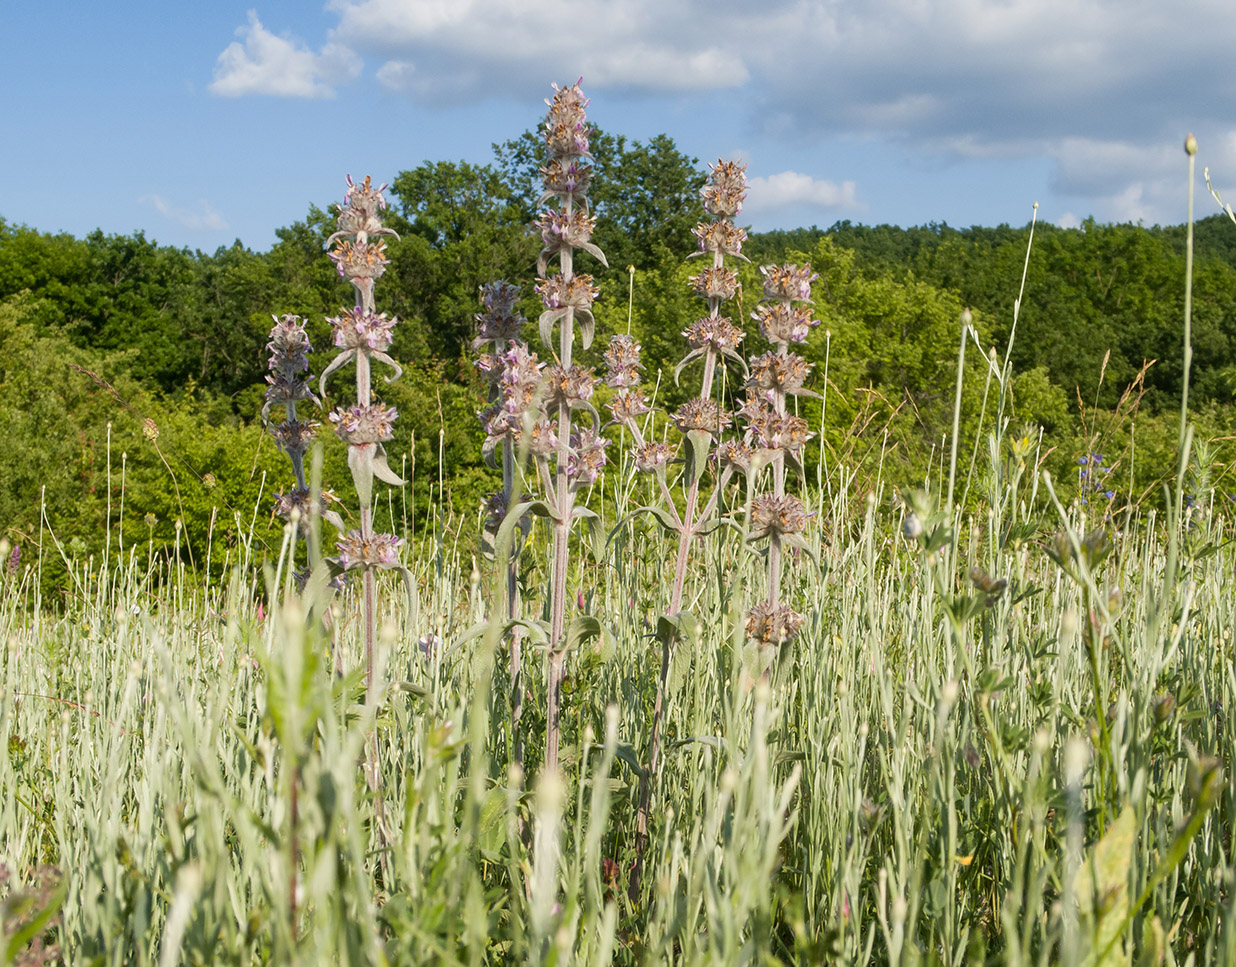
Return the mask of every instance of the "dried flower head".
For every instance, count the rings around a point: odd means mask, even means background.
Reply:
[[[786,301],[761,303],[751,315],[758,323],[762,338],[771,343],[804,342],[807,338],[811,329],[819,324],[812,316],[810,308],[792,305]]]
[[[812,272],[809,264],[801,267],[791,264],[762,266],[760,270],[764,277],[763,289],[766,297],[772,299],[795,300],[809,300],[811,295],[811,284],[818,276]]]
[[[744,337],[743,331],[731,322],[730,318],[709,316],[693,322],[682,334],[687,340],[692,350],[702,350],[711,347],[721,353],[734,350]]]
[[[749,377],[746,385],[750,388],[761,390],[769,390],[786,393],[793,393],[802,387],[812,367],[802,358],[794,354],[770,352],[751,359]]]
[[[746,631],[748,639],[760,647],[777,646],[794,638],[798,633],[804,621],[803,617],[787,605],[782,604],[772,605],[766,602],[757,605],[747,612]]]
[[[723,267],[710,267],[703,269],[699,274],[689,277],[689,282],[697,294],[705,298],[727,300],[732,299],[737,292],[739,284],[737,275],[733,270]]]
[[[805,527],[809,516],[806,511],[803,501],[796,497],[788,495],[761,494],[754,499],[751,510],[750,537],[757,539],[776,535],[800,533]]]
[[[142,433],[150,442],[155,442],[159,435],[159,428],[155,420],[151,418],[145,418],[142,424]]]
[[[398,549],[404,543],[401,538],[388,534],[374,534],[367,539],[358,530],[349,530],[345,536],[337,541],[340,562],[344,569],[367,568],[391,569],[399,567]]]
[[[368,406],[356,405],[346,409],[338,408],[330,414],[329,418],[336,426],[336,434],[343,440],[351,445],[362,446],[393,439],[393,422],[397,417],[397,409],[379,404],[372,404]]]
[[[710,166],[710,173],[707,181],[701,190],[704,208],[711,215],[724,218],[732,218],[741,212],[743,200],[746,194],[746,166],[737,162],[719,160],[716,165]]]
[[[672,419],[681,432],[686,433],[692,430],[702,430],[717,436],[720,431],[730,426],[732,421],[729,414],[725,412],[715,400],[709,399],[692,398],[685,403],[673,414]]]

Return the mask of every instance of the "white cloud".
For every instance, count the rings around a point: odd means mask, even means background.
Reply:
[[[383,85],[425,103],[472,101],[494,96],[540,96],[549,79],[569,83],[582,75],[589,89],[623,89],[645,92],[693,92],[740,87],[751,75],[739,54],[742,37],[724,42],[725,33],[700,29],[700,11],[690,3],[666,3],[661,0],[613,0],[609,3],[518,0],[336,0],[329,6],[340,18],[335,34],[341,42],[385,60],[376,75]]]
[[[686,110],[701,110],[688,96],[723,91],[751,132],[805,154],[826,141],[887,142],[914,166],[969,160],[1046,159],[1054,164],[1053,185],[1075,210],[1106,219],[1180,220],[1178,148],[1186,129],[1231,159],[1236,179],[1236,147],[1231,146],[1231,105],[1236,102],[1236,19],[1227,0],[880,0],[618,0],[328,0],[327,10],[336,20],[326,45],[316,52],[301,41],[270,33],[254,15],[219,59],[211,91],[227,95],[263,93],[292,97],[323,97],[360,71],[360,54],[379,66],[375,77],[383,87],[422,104],[444,106],[495,99],[540,99],[550,80],[569,83],[582,75],[589,94],[677,97]]]
[[[162,215],[191,231],[225,231],[228,227],[227,221],[204,200],[200,200],[196,211],[176,207],[158,194],[150,194],[139,199],[139,203],[153,208]]]
[[[867,208],[857,200],[856,182],[849,180],[840,183],[816,179],[806,174],[793,171],[785,171],[766,177],[753,177],[748,182],[749,193],[744,208],[744,214],[761,215],[791,208],[797,209],[808,208],[830,209],[860,212]]]
[[[235,31],[244,43],[233,41],[218,57],[210,90],[217,95],[235,97],[256,94],[298,98],[334,97],[334,87],[357,76],[361,69],[361,61],[353,51],[344,45],[331,41],[316,53],[289,36],[278,36],[265,29],[254,10],[248,13],[248,24]]]
[[[1055,224],[1061,228],[1066,229],[1072,229],[1079,228],[1083,222],[1073,212],[1069,211],[1061,215],[1055,219]]]

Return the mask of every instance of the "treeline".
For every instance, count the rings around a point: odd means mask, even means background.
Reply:
[[[143,235],[53,235],[0,220],[0,427],[7,453],[0,465],[0,527],[11,544],[33,548],[48,527],[72,553],[98,552],[110,527],[115,546],[172,548],[179,537],[181,554],[233,560],[251,534],[260,548],[278,541],[269,519],[270,496],[289,484],[289,469],[259,427],[271,316],[294,312],[308,319],[318,373],[330,358],[327,318],[352,301],[324,252],[334,217],[313,205],[303,220],[277,231],[278,242],[264,253],[237,244],[209,253],[161,246]],[[810,403],[805,415],[821,428],[815,457],[903,487],[921,479],[951,427],[960,309],[971,306],[980,344],[1002,358],[1012,339],[1011,419],[1020,433],[1044,432],[1048,464],[1066,481],[1079,456],[1107,448],[1107,463],[1126,473],[1122,498],[1144,500],[1170,461],[1170,412],[1180,395],[1184,282],[1183,229],[1087,223],[1074,231],[1038,224],[1014,336],[1014,315],[1030,228],[869,227],[840,222],[831,228],[753,234],[747,242],[741,325],[759,296],[759,263],[809,260],[817,271],[817,329],[806,349],[826,401]],[[414,484],[389,504],[397,525],[423,523],[443,506],[468,515],[494,479],[482,462],[476,413],[483,401],[470,350],[478,286],[501,277],[524,286],[527,316],[534,322],[541,308],[533,293],[539,140],[530,132],[497,146],[491,165],[431,161],[399,174],[391,184],[389,225],[398,230],[378,307],[401,318],[392,353],[407,374],[382,392],[401,411],[400,436],[388,450]],[[598,342],[629,327],[643,342],[651,380],[661,366],[660,399],[671,407],[680,396],[671,376],[685,326],[703,310],[688,288],[703,169],[663,135],[643,143],[598,131],[593,196],[598,225],[594,240],[607,253],[609,268],[589,266],[599,283]],[[1236,369],[1236,226],[1216,215],[1198,223],[1193,304],[1194,385],[1200,440],[1223,437]],[[972,344],[963,421],[972,446],[993,387]],[[345,490],[344,447],[324,432],[327,483]],[[1120,463],[1135,448],[1139,467]]]

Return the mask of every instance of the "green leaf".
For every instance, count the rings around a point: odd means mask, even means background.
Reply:
[[[668,696],[677,696],[687,681],[693,664],[694,650],[689,646],[676,646],[670,645],[672,650],[666,688]]]
[[[618,744],[615,749],[615,754],[617,758],[624,762],[642,779],[647,775],[647,770],[641,762],[637,753],[633,746],[629,744]]]
[[[681,534],[681,526],[666,508],[651,506],[642,506],[628,513],[617,523],[608,536],[606,543],[611,542],[620,528],[640,514],[647,514],[651,516],[669,533]]]
[[[1085,861],[1077,870],[1073,884],[1083,921],[1089,925],[1092,939],[1091,953],[1086,962],[1094,967],[1115,967],[1126,962],[1124,947],[1120,940],[1126,920],[1130,914],[1128,876],[1137,835],[1137,823],[1132,806],[1126,806],[1120,815],[1090,852]]]
[[[799,534],[783,534],[780,539],[783,548],[788,547],[798,548],[808,555],[815,563],[819,563],[818,549],[807,541],[803,535]]]
[[[67,895],[69,883],[67,876],[63,876],[50,896],[45,906],[31,915],[28,923],[9,937],[5,949],[4,963],[9,964],[15,963],[19,955],[23,953],[31,941],[45,932],[63,904]]]
[[[570,516],[572,521],[584,520],[587,531],[589,549],[594,561],[600,562],[604,548],[608,542],[604,539],[601,519],[595,512],[583,507],[574,507]]]
[[[545,518],[556,519],[552,509],[545,501],[541,500],[522,502],[510,509],[498,529],[494,543],[495,555],[512,546],[514,533],[520,522],[529,513]]]
[[[507,806],[507,793],[502,787],[496,787],[489,790],[482,804],[478,824],[478,846],[482,853],[492,860],[497,858],[506,842],[507,825],[504,820]]]
[[[688,485],[694,483],[703,472],[706,466],[712,445],[712,435],[705,430],[689,430],[686,435],[688,445],[685,449],[685,477]]]
[[[690,352],[676,365],[673,374],[675,385],[679,385],[679,379],[681,371],[691,362],[698,358],[702,357],[706,351],[705,349],[698,349]]]
[[[699,641],[699,623],[693,614],[684,610],[672,615],[664,615],[658,618],[657,633],[658,639],[671,642],[680,638],[684,639],[694,646]]]
[[[565,630],[563,638],[563,651],[584,652],[585,665],[593,665],[605,662],[611,657],[616,649],[615,639],[610,629],[592,615],[579,615],[572,619]],[[592,642],[596,643],[584,650]]]

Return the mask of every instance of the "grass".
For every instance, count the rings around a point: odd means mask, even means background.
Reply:
[[[1236,875],[1232,862],[1236,685],[1233,523],[1200,485],[1185,512],[1184,482],[1215,479],[1205,447],[1194,448],[1183,398],[1177,474],[1163,514],[1105,516],[1108,506],[1061,499],[1032,434],[1012,438],[1005,415],[1010,370],[989,359],[976,451],[966,462],[958,431],[967,328],[962,326],[952,442],[916,493],[895,494],[822,455],[803,494],[815,514],[783,580],[783,599],[808,619],[800,635],[776,649],[750,644],[744,628],[748,608],[763,596],[765,561],[723,528],[693,547],[664,684],[663,757],[655,783],[647,848],[636,815],[658,690],[673,534],[623,521],[640,502],[634,469],[622,464],[579,500],[601,514],[609,542],[584,540],[565,573],[543,527],[526,539],[509,517],[487,561],[476,538],[482,522],[445,516],[408,545],[407,586],[384,572],[376,639],[351,590],[329,598],[324,567],[296,594],[294,521],[275,560],[261,564],[243,539],[227,584],[211,584],[147,543],[76,561],[48,529],[38,560],[0,571],[0,933],[0,963],[209,964],[1056,965],[1236,964]],[[555,602],[576,598],[583,613],[567,630],[566,678],[538,676],[552,565]],[[516,737],[503,603],[513,559],[525,608],[522,717]],[[53,554],[72,587],[65,608],[46,608],[37,590]],[[544,747],[546,709],[559,716],[551,750]],[[968,469],[956,503],[958,457]]]
[[[282,575],[203,588],[129,550],[123,561],[74,563],[76,605],[54,616],[38,606],[36,568],[5,578],[0,724],[0,855],[10,871],[7,932],[26,921],[15,901],[38,867],[53,866],[68,888],[53,924],[66,963],[846,963],[1114,963],[1165,946],[1173,963],[1235,963],[1231,770],[1206,774],[1205,754],[1231,756],[1235,722],[1231,523],[1215,514],[1182,529],[1155,520],[1094,521],[1082,506],[1058,507],[1032,476],[1033,454],[1019,460],[994,441],[987,512],[951,520],[919,495],[924,536],[907,541],[891,495],[851,491],[842,472],[814,495],[817,562],[801,558],[787,595],[810,621],[761,682],[766,656],[745,643],[741,625],[764,564],[734,540],[706,539],[688,581],[688,604],[700,627],[676,649],[668,685],[666,751],[642,899],[627,899],[640,763],[660,660],[655,635],[672,539],[642,528],[620,531],[601,559],[585,561],[571,580],[609,629],[573,656],[563,691],[563,775],[522,779],[511,755],[508,700],[496,629],[483,634],[491,566],[472,559],[468,522],[447,521],[412,554],[413,594],[388,587],[377,658],[389,687],[367,702],[361,677],[363,641],[351,600],[341,601],[338,635],[344,678],[299,598],[268,594]],[[377,728],[386,808],[380,821],[362,773],[365,735]],[[527,736],[538,736],[544,684],[530,655]],[[1123,857],[1116,878],[1098,872],[1103,844]],[[1106,526],[1111,550],[1103,560],[1085,535]],[[524,759],[535,774],[544,752],[531,737]],[[1008,586],[989,594],[978,571]]]

